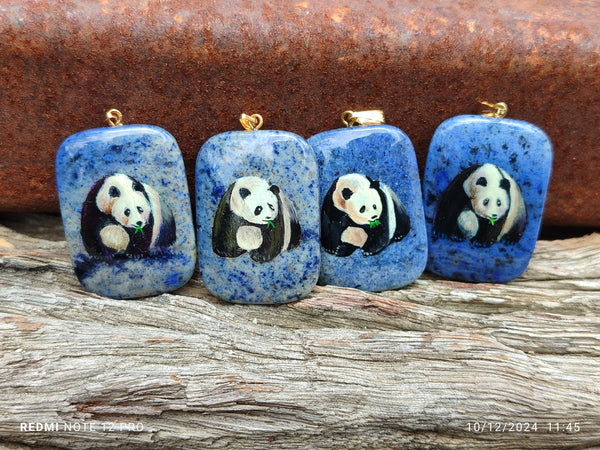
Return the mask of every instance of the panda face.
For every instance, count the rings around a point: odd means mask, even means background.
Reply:
[[[144,227],[148,222],[151,212],[151,207],[142,184],[128,176],[123,174],[115,174],[106,178],[96,197],[96,204],[101,211],[112,216],[122,225],[129,228],[137,228]]]
[[[279,213],[278,207],[277,190],[276,186],[270,186],[267,181],[258,177],[249,176],[238,179],[232,191],[230,205],[232,212],[249,222],[255,224],[264,225],[275,219]]]
[[[380,217],[382,209],[382,203],[378,192],[374,189],[370,188],[364,191],[360,191],[355,193],[346,187],[343,193],[342,191],[342,196],[348,196],[345,203],[345,210],[349,217],[356,223],[362,225],[366,225]]]
[[[503,217],[509,209],[510,205],[510,181],[502,175],[498,168],[491,164],[484,164],[470,175],[465,181],[463,185],[465,192],[470,199],[472,207],[474,212],[481,217],[492,220],[497,220]]]
[[[380,218],[383,208],[382,201],[378,191],[371,186],[371,182],[365,177],[358,174],[349,174],[339,178],[333,197],[334,206],[347,214],[354,223],[361,225],[367,225]]]

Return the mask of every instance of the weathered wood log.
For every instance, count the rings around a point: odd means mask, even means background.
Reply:
[[[590,447],[600,445],[600,233],[567,241],[540,241],[525,275],[506,285],[459,283],[426,275],[404,289],[377,294],[331,286],[316,287],[308,297],[293,304],[271,307],[226,304],[211,296],[197,277],[174,293],[138,300],[112,300],[84,292],[73,274],[64,241],[35,238],[0,226],[0,322],[2,355],[0,361],[0,440],[12,448],[41,447],[78,448],[146,448],[152,445],[169,448],[229,447],[234,448],[280,447],[291,448],[535,448]]]

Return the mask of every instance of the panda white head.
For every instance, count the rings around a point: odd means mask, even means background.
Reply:
[[[144,186],[139,182],[124,174],[114,174],[105,179],[96,197],[96,204],[99,210],[114,217],[119,223],[125,227],[132,228],[140,228],[145,226],[148,222],[151,212],[151,207],[148,199],[145,194]]]
[[[488,219],[493,222],[504,217],[508,211],[510,206],[510,182],[496,165],[489,164],[484,164],[473,172],[463,183],[463,188],[465,192],[470,199],[473,210],[478,216]]]
[[[376,188],[377,183],[362,175],[355,173],[342,176],[338,179],[335,190],[333,194],[333,203],[336,208],[346,213],[354,223],[361,225],[367,225],[380,218],[383,208],[381,196]]]
[[[243,218],[250,223],[264,225],[274,220],[279,215],[277,194],[280,192],[278,186],[272,186],[265,180],[261,178],[252,176],[247,176],[237,180],[233,188],[230,201],[230,208],[233,213]]]

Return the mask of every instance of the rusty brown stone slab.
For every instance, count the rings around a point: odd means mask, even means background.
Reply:
[[[547,131],[555,146],[554,170],[545,215],[545,224],[595,226],[600,224],[600,126],[600,7],[598,2],[513,0],[500,2],[464,1],[274,0],[189,2],[184,0],[112,1],[4,0],[0,6],[0,210],[58,211],[54,179],[54,158],[61,141],[74,132],[104,125],[103,112],[113,106],[124,112],[125,122],[155,124],[169,130],[180,143],[191,184],[196,153],[203,142],[216,133],[240,128],[236,118],[242,112],[263,114],[266,128],[290,130],[305,137],[340,125],[339,114],[346,109],[384,108],[388,122],[403,129],[413,140],[422,170],[430,138],[439,123],[454,115],[477,112],[476,99],[508,102],[510,117],[532,122]]]

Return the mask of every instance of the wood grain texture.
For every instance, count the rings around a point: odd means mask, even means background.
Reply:
[[[394,448],[586,448],[600,445],[600,233],[569,240],[539,242],[531,264],[523,276],[507,285],[459,283],[426,275],[404,289],[377,294],[331,286],[316,287],[306,299],[279,307],[232,305],[217,300],[207,292],[198,277],[174,293],[132,301],[112,300],[84,292],[73,275],[65,243],[25,235],[0,226],[0,440],[10,447],[103,448]],[[537,422],[537,432],[496,431],[496,424]],[[579,431],[548,432],[548,423],[577,423]],[[55,426],[56,430],[24,431],[21,426]],[[494,431],[474,432],[475,422]]]

